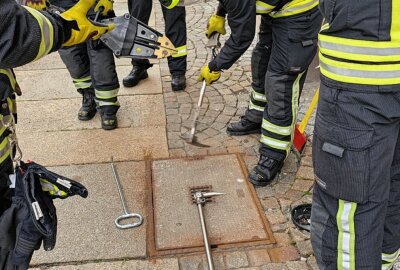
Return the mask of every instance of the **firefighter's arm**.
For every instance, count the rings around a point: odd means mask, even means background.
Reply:
[[[36,60],[58,49],[63,46],[69,46],[83,42],[89,38],[98,38],[104,33],[113,28],[111,26],[95,25],[88,20],[86,16],[87,12],[94,4],[95,0],[81,0],[72,8],[61,15],[38,11],[32,8],[20,6],[13,0],[2,0],[0,3],[0,49],[0,68],[6,69],[20,66]]]
[[[239,1],[231,0],[221,0],[221,1],[228,15],[228,24],[231,30],[231,35],[224,45],[220,52],[215,59],[210,62],[208,66],[211,71],[217,71],[230,68],[250,46],[254,38],[256,21],[255,5],[254,0],[243,0]]]

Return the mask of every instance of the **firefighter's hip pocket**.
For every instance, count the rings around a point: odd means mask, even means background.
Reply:
[[[369,190],[370,164],[370,150],[372,143],[374,130],[369,128],[366,129],[343,126],[327,120],[318,115],[316,121],[313,142],[313,163],[316,183],[329,194],[334,197],[349,201],[360,203],[364,202],[368,200]]]

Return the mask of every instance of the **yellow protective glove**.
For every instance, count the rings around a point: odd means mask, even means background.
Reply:
[[[103,12],[102,10],[101,15],[106,16],[107,16],[109,12],[113,10],[113,5],[114,1],[112,0],[99,0],[99,1],[95,7],[94,10],[94,12],[98,12],[101,7],[103,8]]]
[[[209,19],[207,26],[207,28],[205,33],[208,39],[209,38],[215,33],[218,33],[222,35],[224,35],[226,34],[225,23],[225,18],[217,15],[212,15]]]
[[[221,75],[221,71],[211,71],[208,66],[208,64],[201,69],[201,73],[200,74],[198,77],[198,81],[200,82],[204,80],[205,80],[207,85],[210,85],[219,79]]]
[[[50,5],[48,1],[46,0],[25,0],[27,1],[23,1],[22,4],[27,6],[36,10],[46,10]]]
[[[103,34],[115,28],[115,25],[106,25],[98,23],[93,23],[87,18],[87,14],[90,9],[94,4],[96,0],[81,0],[70,9],[62,13],[61,12],[61,17],[68,21],[75,21],[79,29],[72,29],[71,33],[71,37],[62,46],[70,46],[82,43],[89,39],[98,39]]]

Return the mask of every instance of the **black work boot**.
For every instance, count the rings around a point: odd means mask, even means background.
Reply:
[[[182,75],[172,75],[172,79],[171,84],[173,92],[174,91],[181,91],[185,90],[186,86],[186,78],[184,74],[180,74]]]
[[[112,130],[117,128],[118,124],[116,113],[117,113],[118,107],[112,106],[103,106],[98,108],[101,118],[101,123],[102,129],[107,130]]]
[[[141,80],[148,78],[147,68],[142,67],[138,66],[133,66],[132,70],[131,71],[128,76],[126,76],[123,80],[123,85],[126,87],[133,87],[137,85]]]
[[[78,112],[78,119],[82,121],[87,121],[93,118],[97,112],[96,108],[95,95],[94,89],[87,89],[85,90],[79,91],[82,95],[82,105]]]
[[[227,126],[227,133],[232,136],[239,136],[244,135],[261,133],[261,124],[259,123],[253,122],[249,120],[246,116],[242,116],[239,122],[235,122],[231,123]]]
[[[258,186],[266,186],[271,183],[283,166],[284,162],[284,159],[277,160],[266,156],[261,155],[257,166],[253,168],[253,169],[249,174],[249,179],[248,179],[253,185]]]

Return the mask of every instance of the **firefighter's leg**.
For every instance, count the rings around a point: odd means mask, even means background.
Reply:
[[[245,115],[241,117],[240,121],[229,124],[227,128],[227,134],[236,136],[257,133],[261,133],[261,126],[264,109],[267,101],[264,88],[265,86],[265,78],[271,53],[272,41],[272,19],[269,15],[261,16],[261,21],[259,35],[259,41],[253,50],[251,62],[252,78],[252,89],[250,95],[249,106],[245,113]]]
[[[78,119],[82,121],[86,121],[91,119],[95,116],[96,112],[96,106],[94,98],[94,89],[92,85],[92,79],[90,73],[90,63],[86,43],[75,45],[75,46],[63,48],[58,51],[71,76],[74,84],[77,90],[82,96],[82,105],[78,112]]]
[[[185,75],[187,67],[187,39],[186,18],[186,14],[185,7],[176,7],[173,9],[168,9],[163,6],[162,7],[165,23],[165,34],[171,41],[174,45],[177,50],[177,53],[168,58],[168,62],[169,68],[172,78],[171,85],[173,91],[180,91],[186,89],[186,80]]]
[[[396,261],[400,258],[400,135],[397,141],[391,171],[391,177],[390,192],[386,216],[385,219],[384,236],[382,250],[382,269],[385,270],[391,269]]]
[[[132,69],[130,73],[123,80],[123,85],[126,87],[133,87],[137,85],[141,80],[148,78],[147,69],[153,65],[146,59],[132,59]],[[152,1],[148,0],[128,0],[128,6],[130,14],[134,17],[146,24],[148,24],[152,8]]]
[[[263,114],[260,153],[260,159],[257,166],[253,169],[249,176],[249,181],[255,185],[262,186],[268,185],[275,177],[282,167],[287,156],[291,148],[294,129],[297,118],[299,97],[303,87],[308,67],[314,58],[317,48],[317,36],[322,20],[323,19],[316,8],[312,12],[299,16],[272,20],[272,43],[271,54],[265,79],[265,93],[267,102]]]
[[[114,57],[112,51],[103,45],[101,42],[93,41],[97,44],[88,48],[91,66],[91,71],[95,93],[97,107],[101,116],[101,124],[103,129],[108,130],[115,129],[117,126],[117,119],[116,114],[120,106],[117,98],[119,87],[119,83],[115,65]]]
[[[367,270],[382,269],[382,252],[389,263],[399,246],[398,210],[398,196],[393,175],[394,170],[391,166],[396,158],[396,149],[400,128],[399,117],[400,93],[371,93],[353,90],[339,89],[332,84],[322,83],[320,89],[320,95],[313,140],[313,160],[316,183],[312,206],[311,229],[311,237],[314,253],[320,269],[358,269]]]

